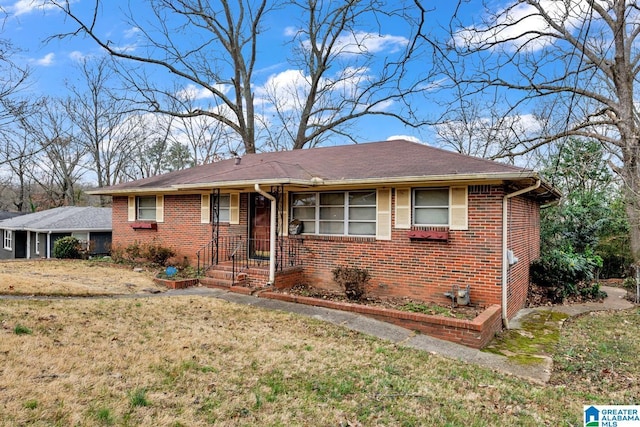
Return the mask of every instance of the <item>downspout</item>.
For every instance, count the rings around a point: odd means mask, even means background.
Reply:
[[[509,329],[508,320],[507,300],[508,288],[508,278],[509,264],[507,256],[508,248],[508,200],[512,198],[539,188],[541,184],[541,180],[537,179],[536,183],[529,187],[507,194],[503,197],[502,210],[502,275],[501,280],[502,284],[501,288],[502,304],[502,318],[504,329]]]
[[[261,195],[268,199],[271,203],[270,216],[270,244],[269,267],[269,278],[268,285],[273,285],[275,282],[275,262],[276,240],[276,225],[277,211],[276,198],[262,189],[261,189],[259,184],[255,182],[254,186],[255,190]]]

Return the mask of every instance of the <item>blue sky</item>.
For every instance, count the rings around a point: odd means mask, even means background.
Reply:
[[[0,6],[7,14],[0,37],[9,40],[22,51],[14,60],[20,63],[29,65],[34,72],[28,92],[35,97],[43,95],[65,96],[65,81],[76,84],[79,80],[77,65],[83,57],[102,55],[102,52],[92,40],[81,36],[45,41],[48,37],[75,30],[75,25],[58,10],[42,6],[47,0],[0,0]],[[261,39],[258,66],[254,90],[257,97],[264,93],[269,84],[276,85],[294,84],[297,75],[295,67],[288,60],[288,43],[297,22],[297,17],[287,10],[283,9],[271,13],[265,23],[265,31]],[[130,7],[136,19],[145,20],[146,16],[142,6],[148,2],[140,0],[110,0],[103,2],[99,19],[99,33],[117,45],[137,53],[140,48],[137,44],[139,29],[125,21],[122,11]],[[391,119],[375,116],[358,120],[354,125],[354,131],[361,141],[385,140],[393,136],[402,136],[438,146],[432,128],[411,129]],[[381,58],[392,53],[407,42],[410,30],[400,22],[384,22],[380,34],[370,38],[370,50]],[[443,28],[447,28],[450,22],[453,7],[457,6],[457,1],[422,1],[429,11],[426,18],[429,31],[446,39]],[[478,28],[483,9],[483,2],[474,0],[470,2],[462,2],[462,7],[458,11],[457,20],[467,25]],[[412,106],[426,116],[436,114],[437,103],[425,97],[413,98]],[[94,0],[71,0],[73,10],[90,10]],[[199,91],[180,81],[181,90],[191,91],[198,97]],[[497,12],[507,4],[499,0],[491,4]],[[536,22],[529,20],[522,23],[529,29],[536,26]],[[518,8],[515,13],[527,13],[526,8]],[[419,73],[425,70],[417,66],[413,72]],[[526,117],[526,112],[519,111],[520,117]],[[540,0],[553,5],[553,0]],[[429,67],[426,57],[424,67]],[[502,36],[513,36],[513,32]],[[519,28],[512,28],[516,33]]]
[[[42,0],[0,0],[0,6],[8,14],[0,37],[10,40],[21,51],[16,62],[29,65],[33,72],[29,92],[36,96],[42,95],[65,96],[65,80],[73,83],[78,80],[77,62],[83,57],[101,55],[101,51],[93,41],[81,36],[46,41],[48,37],[74,30],[73,23],[58,10],[42,6]],[[257,84],[283,84],[295,77],[295,70],[287,60],[287,42],[291,40],[291,31],[297,20],[284,8],[269,15],[260,47],[263,60],[258,63]],[[120,9],[128,7],[126,1],[110,0],[101,8],[102,14],[99,20],[101,33],[120,46],[128,46],[132,49],[136,48],[137,29],[125,21]],[[425,139],[425,132],[408,128],[390,119],[378,117],[359,120],[356,125],[358,133],[364,141],[383,140],[395,135],[404,135],[419,139]],[[377,44],[370,48],[381,57],[407,43],[408,31],[401,25],[386,25]],[[435,26],[438,19],[443,19],[442,26],[447,23],[449,11],[434,10],[428,14],[431,25]],[[91,6],[93,1],[77,0],[72,2],[72,8],[79,10]],[[130,6],[134,15],[142,13],[142,1],[133,1]],[[418,105],[418,109],[424,111],[434,107],[422,99],[415,102],[425,102],[424,106]],[[254,89],[259,95],[263,89],[259,86]],[[442,2],[442,7],[448,3]],[[190,88],[184,83],[186,89]]]

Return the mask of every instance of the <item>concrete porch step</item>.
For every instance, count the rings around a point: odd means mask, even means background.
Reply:
[[[234,283],[230,280],[223,279],[208,277],[200,278],[199,283],[203,286],[213,288],[226,289],[230,288]]]

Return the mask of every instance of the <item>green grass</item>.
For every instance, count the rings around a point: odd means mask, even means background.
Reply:
[[[610,397],[602,400],[602,404],[637,404],[638,374],[640,370],[640,338],[637,333],[640,328],[640,310],[633,309],[609,313],[605,312],[593,312],[569,320],[562,331],[562,336],[554,355],[555,372],[552,381],[556,383],[574,383],[585,392],[594,392],[594,396],[608,392]]]
[[[30,335],[34,332],[31,329],[23,325],[19,324],[17,324],[14,328],[14,333],[17,335]]]
[[[146,396],[147,392],[146,388],[137,388],[129,393],[129,402],[132,407],[145,407],[151,405]]]
[[[100,408],[96,410],[95,414],[95,418],[99,423],[101,425],[108,425],[106,426],[114,425],[116,421],[114,416],[109,408]]]
[[[177,297],[173,298],[37,301],[6,301],[0,308],[0,315],[6,324],[29,324],[37,331],[28,340],[9,332],[0,341],[3,373],[0,377],[0,405],[3,409],[0,426],[29,425],[206,426],[293,425],[496,426],[582,425],[582,404],[632,404],[640,393],[640,345],[635,332],[640,329],[639,310],[582,316],[566,322],[563,329],[549,334],[546,327],[562,320],[554,315],[543,315],[527,327],[542,334],[538,344],[525,340],[510,348],[524,351],[517,356],[523,364],[542,348],[556,360],[551,384],[542,386],[486,368],[369,337],[345,328],[291,314],[270,311],[199,297]],[[32,410],[24,403],[34,401]]]
[[[36,409],[38,406],[38,401],[36,400],[29,400],[24,403],[24,408],[34,410],[32,409]]]

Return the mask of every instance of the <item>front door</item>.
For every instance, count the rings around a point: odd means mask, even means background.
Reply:
[[[27,231],[16,231],[14,237],[15,235],[15,258],[21,258],[19,259],[27,258]]]
[[[270,254],[270,224],[271,202],[262,195],[256,193],[252,193],[250,207],[250,236],[249,255],[253,258],[268,259]]]

